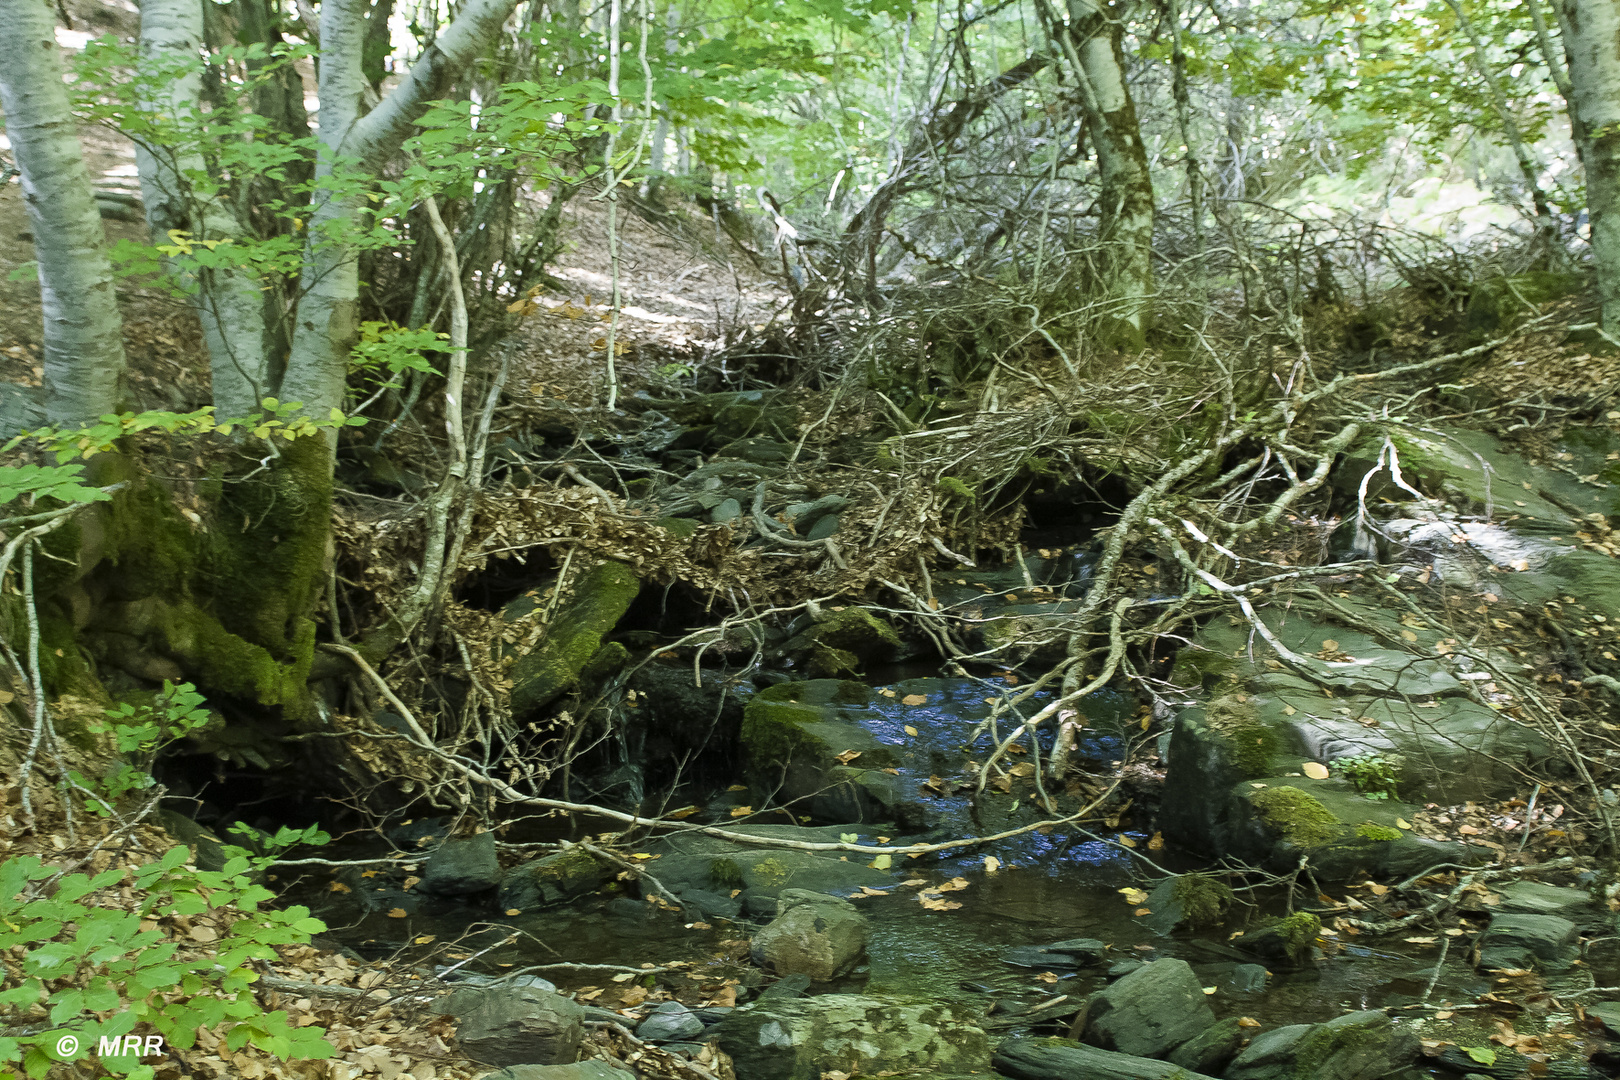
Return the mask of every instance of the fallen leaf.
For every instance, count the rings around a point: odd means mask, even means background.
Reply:
[[[1134,906],[1141,905],[1146,901],[1148,894],[1145,890],[1127,887],[1118,890],[1125,898],[1127,904]]]
[[[984,863],[984,868],[987,873],[996,873],[1000,867],[1000,861],[994,856],[986,856]]]
[[[1202,991],[1206,996],[1213,995],[1217,992],[1218,986],[1210,986],[1202,988]]]
[[[1162,850],[1165,842],[1162,836],[1162,832],[1156,831],[1148,843],[1148,849],[1154,851]]]
[[[1038,980],[1049,984],[1054,983],[1058,980],[1058,976],[1054,973],[1050,972],[1041,972],[1035,976]]]
[[[835,760],[842,764],[848,764],[861,756],[861,752],[850,749],[842,752],[835,756]]]
[[[392,918],[408,918],[408,913],[405,909],[396,907],[387,912],[387,917]]]
[[[910,725],[905,725],[903,729],[907,735],[915,737],[919,734],[918,729]]]
[[[1409,822],[1402,818],[1395,818],[1395,826],[1404,830],[1410,830],[1414,827]],[[1380,892],[1378,895],[1382,895]]]
[[[872,868],[880,870],[887,870],[891,868],[891,856],[888,854],[878,854],[869,865]]]
[[[1284,704],[1283,711],[1284,715],[1290,716],[1295,715],[1297,711],[1293,706]]]
[[[1323,780],[1328,778],[1329,774],[1327,767],[1320,763],[1313,761],[1307,761],[1300,767],[1305,776],[1317,780]]]
[[[734,818],[744,817],[753,813],[751,806],[740,806],[733,808],[730,812],[730,816]]]
[[[1246,1028],[1256,1028],[1261,1026],[1260,1021],[1251,1017],[1239,1017],[1238,1026]]]
[[[1151,908],[1143,907],[1139,907],[1133,913],[1135,917],[1142,917],[1152,914]]]
[[[902,704],[909,706],[919,706],[925,704],[928,700],[927,695],[921,694],[911,694],[901,698]]]

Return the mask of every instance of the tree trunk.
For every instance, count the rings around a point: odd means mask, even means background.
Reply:
[[[1102,343],[1131,350],[1141,349],[1151,317],[1154,280],[1151,257],[1155,215],[1154,192],[1135,107],[1128,90],[1122,44],[1123,24],[1117,13],[1098,6],[1095,0],[1069,0],[1071,59],[1081,84],[1087,125],[1097,156],[1101,185],[1099,239],[1102,248],[1093,285],[1097,300],[1105,304],[1099,337]]]
[[[64,71],[56,45],[54,15],[43,0],[0,0],[0,97],[5,113],[5,128],[19,168],[30,227],[34,235],[43,310],[44,376],[48,420],[57,425],[81,425],[119,408],[125,362],[121,326],[110,265],[104,250],[105,236],[64,83]]]
[[[1613,0],[1559,0],[1572,96],[1570,102],[1572,114],[1586,135],[1585,168],[1593,261],[1601,300],[1603,329],[1611,335],[1620,335],[1620,4]]]
[[[321,9],[321,40],[318,178],[333,176],[339,161],[352,162],[374,175],[412,132],[412,122],[439,96],[496,34],[518,0],[470,0],[415,64],[409,74],[373,111],[360,114],[367,83],[363,70],[366,0],[326,0]],[[348,356],[356,337],[359,294],[358,249],[345,236],[362,228],[368,209],[364,193],[336,194],[323,187],[310,216],[301,296],[295,318],[291,351],[279,398],[302,403],[305,412],[318,418],[343,405]]]
[[[259,409],[259,399],[269,392],[272,348],[262,281],[250,272],[217,268],[203,270],[189,281],[210,358],[213,402],[220,418],[245,416]],[[137,143],[136,156],[147,220],[155,242],[166,242],[170,230],[184,230],[197,240],[235,240],[243,234],[242,227],[223,197],[197,193],[185,177],[209,172],[203,154],[196,147],[180,150]],[[201,73],[198,58],[203,36],[203,13],[200,0],[143,0],[141,7],[141,50],[144,59],[175,75],[162,81],[166,92],[160,100],[143,103],[148,109],[165,114],[185,127],[201,118]]]

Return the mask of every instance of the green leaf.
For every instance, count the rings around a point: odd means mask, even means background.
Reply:
[[[1497,1055],[1494,1049],[1487,1047],[1461,1047],[1473,1061],[1486,1066],[1494,1065]]]

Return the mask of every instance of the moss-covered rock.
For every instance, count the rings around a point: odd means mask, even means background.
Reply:
[[[860,724],[842,714],[840,707],[865,705],[871,698],[871,689],[861,683],[824,679],[780,684],[757,693],[744,710],[741,737],[745,771],[756,800],[770,798],[779,803],[793,803],[796,812],[829,822],[891,820],[901,796],[895,777],[884,771],[898,764],[893,750]]]
[[[808,674],[818,677],[834,677],[856,673],[867,663],[892,659],[902,645],[899,635],[887,621],[864,608],[849,607],[830,613],[784,645],[783,653],[800,657]]]
[[[1265,958],[1303,965],[1311,959],[1313,948],[1321,930],[1320,918],[1308,912],[1297,912],[1289,916],[1268,918],[1234,939],[1233,943],[1244,950]]]
[[[1339,838],[1343,832],[1343,824],[1315,797],[1297,788],[1285,786],[1276,786],[1256,790],[1249,798],[1251,805],[1266,824],[1279,831],[1286,840],[1301,848],[1321,846]]]
[[[601,888],[616,876],[618,868],[599,860],[583,848],[572,846],[559,852],[513,867],[502,876],[498,892],[498,905],[501,909],[526,911],[559,905]]]
[[[1372,822],[1362,822],[1356,826],[1355,831],[1357,836],[1368,840],[1389,842],[1401,840],[1404,834],[1397,828],[1382,825]]]
[[[538,647],[518,657],[512,667],[511,703],[514,717],[521,719],[532,716],[576,684],[587,665],[603,646],[603,638],[614,628],[639,593],[641,582],[627,565],[614,561],[604,561],[591,568],[574,583],[572,601],[555,617]]]

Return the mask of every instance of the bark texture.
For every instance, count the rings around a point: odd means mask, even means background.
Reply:
[[[491,41],[518,0],[471,0],[417,62],[402,82],[370,112],[361,112],[368,85],[363,66],[367,28],[365,0],[326,0],[320,14],[321,53],[318,121],[321,150],[316,177],[328,176],[353,165],[375,174],[411,133],[412,124]],[[319,417],[342,405],[349,353],[358,333],[358,249],[343,238],[364,225],[367,204],[363,193],[336,193],[324,187],[311,212],[303,281],[290,354],[279,398],[303,403],[306,412]]]
[[[205,269],[189,281],[210,358],[213,402],[219,417],[238,417],[254,412],[270,387],[271,343],[263,285],[257,274],[226,268]],[[223,198],[197,193],[187,177],[206,174],[209,168],[200,150],[149,146],[137,143],[136,157],[148,225],[156,242],[167,243],[170,230],[182,230],[198,241],[235,241],[244,234],[239,221]],[[163,99],[145,103],[148,108],[181,121],[201,116],[200,54],[204,30],[201,0],[143,0],[141,7],[141,48],[143,59],[176,76],[165,80]]]
[[[1593,263],[1602,302],[1602,326],[1610,334],[1620,333],[1620,4],[1613,0],[1560,0],[1559,11],[1568,65],[1571,111],[1585,137],[1584,158]]]
[[[37,258],[43,310],[44,382],[48,389],[47,416],[54,425],[79,425],[118,410],[125,360],[111,269],[104,248],[105,236],[64,83],[64,70],[55,40],[55,18],[44,0],[0,0],[0,102],[5,112],[5,126],[19,171]]]
[[[1069,0],[1073,57],[1082,86],[1088,130],[1097,156],[1101,192],[1099,201],[1101,250],[1095,271],[1094,293],[1103,304],[1102,335],[1106,344],[1133,349],[1140,348],[1151,318],[1153,293],[1152,244],[1155,221],[1155,202],[1147,158],[1134,103],[1127,87],[1123,43],[1123,22],[1119,12],[1092,0]]]

